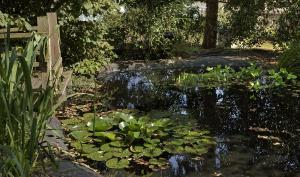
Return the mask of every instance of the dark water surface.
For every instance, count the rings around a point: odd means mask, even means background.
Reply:
[[[175,155],[169,158],[170,165],[169,169],[148,174],[148,176],[177,177],[198,177],[215,176],[238,177],[300,177],[300,106],[299,91],[286,89],[272,90],[263,90],[256,93],[248,91],[245,87],[239,86],[228,88],[223,88],[205,89],[200,87],[185,89],[176,87],[174,78],[183,72],[202,72],[202,69],[193,71],[175,70],[169,70],[118,72],[109,74],[98,79],[104,84],[103,88],[105,92],[110,93],[112,100],[108,103],[111,109],[123,108],[130,109],[138,109],[143,111],[164,110],[170,111],[177,114],[182,117],[182,121],[188,121],[190,117],[197,120],[198,126],[205,128],[210,130],[217,143],[202,160],[191,160],[187,156]],[[106,176],[134,176],[133,174],[123,171],[109,171]],[[143,173],[136,169],[135,174]]]

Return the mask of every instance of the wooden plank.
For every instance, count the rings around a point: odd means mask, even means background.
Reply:
[[[68,93],[67,92],[67,88],[72,85],[72,71],[65,71],[67,72],[63,72],[62,76],[63,80],[59,84],[60,87],[59,90],[60,94],[59,92],[60,97],[59,99],[60,101],[66,99]]]
[[[10,32],[28,32],[26,31],[25,31],[19,28],[10,28]],[[32,29],[28,31],[37,31],[38,27],[37,26],[33,26],[30,28]],[[7,33],[7,29],[0,29],[0,33]]]
[[[38,62],[34,62],[33,65],[33,67],[39,67],[40,65],[40,63]]]
[[[10,33],[10,37],[11,39],[15,39],[30,38],[32,35],[32,33]],[[0,34],[0,39],[5,39],[7,35],[8,34]]]
[[[49,33],[48,26],[48,20],[46,16],[41,16],[43,17],[37,17],[37,32],[40,33],[47,33],[47,34]]]
[[[62,58],[61,60],[60,42],[60,38],[59,29],[57,23],[57,17],[56,13],[47,13],[48,22],[49,36],[49,52],[50,64],[51,70],[54,69],[54,73],[56,72],[55,70],[60,70],[60,67],[62,67],[61,62]],[[58,64],[59,66],[56,65]]]
[[[40,16],[42,17],[37,17],[37,32],[39,33],[43,33],[48,35],[49,34],[48,25],[48,20],[46,16]],[[45,67],[47,68],[46,71],[42,73],[41,78],[42,88],[46,88],[48,82],[48,78],[50,77],[49,73],[47,71],[49,71],[48,64],[47,62],[49,62],[49,52],[48,49],[45,57],[45,61],[39,61],[42,62]]]
[[[40,16],[42,17],[37,17],[37,32],[41,34],[47,34],[47,36],[49,32],[48,27],[48,20],[46,16]],[[45,57],[45,61],[41,61],[39,62],[43,62],[46,66],[48,61],[49,61],[49,57],[48,50]]]

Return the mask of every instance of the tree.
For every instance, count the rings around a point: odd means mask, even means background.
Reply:
[[[217,38],[217,30],[218,12],[219,4],[218,0],[207,0],[206,3],[206,23],[205,27],[203,44],[203,48],[208,49],[212,48],[216,48]]]
[[[23,17],[32,25],[36,25],[36,16],[43,16],[48,12],[57,12],[58,16],[58,22],[60,26],[61,38],[62,46],[61,44],[62,52],[63,62],[70,65],[81,61],[92,60],[92,68],[94,71],[110,59],[114,57],[113,48],[105,38],[108,29],[107,25],[111,14],[118,13],[118,4],[110,0],[51,0],[47,1],[41,0],[32,0],[28,1],[20,0],[0,0],[0,11],[8,14],[14,17]],[[83,16],[83,19],[78,17]],[[86,62],[86,65],[91,62]]]

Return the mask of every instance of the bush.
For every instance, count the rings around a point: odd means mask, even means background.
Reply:
[[[116,16],[107,36],[111,40],[110,44],[114,46],[116,53],[120,56],[119,59],[159,59],[168,57],[174,54],[175,45],[183,43],[187,43],[191,45],[199,44],[202,37],[204,19],[199,12],[197,8],[191,6],[191,2],[188,0],[182,0],[166,1],[162,0],[154,1],[146,1],[133,0],[129,1],[124,1],[123,7],[126,9],[125,12],[117,17]]]
[[[294,73],[300,75],[300,42],[296,42],[292,44],[291,44],[289,48],[282,54],[279,60],[279,66],[283,68],[285,68],[289,71]]]

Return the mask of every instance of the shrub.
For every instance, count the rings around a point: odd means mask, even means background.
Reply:
[[[279,66],[283,68],[285,68],[289,71],[299,75],[300,73],[300,42],[296,42],[292,44],[291,45],[281,56],[279,60]]]

